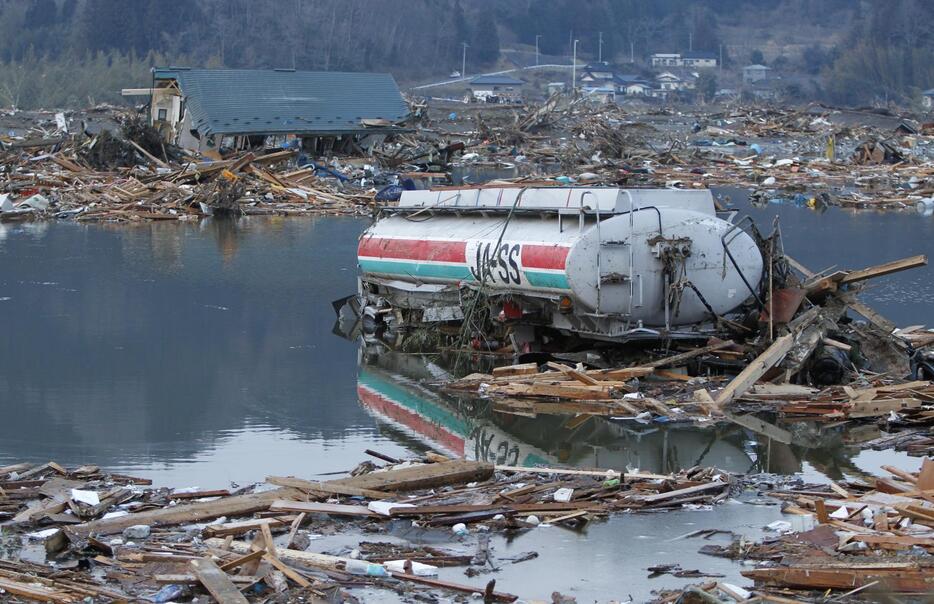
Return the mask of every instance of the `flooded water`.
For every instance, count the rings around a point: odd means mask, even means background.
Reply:
[[[858,452],[846,443],[874,437],[872,425],[848,432],[800,426],[792,443],[777,443],[736,426],[696,430],[682,427],[619,424],[593,419],[577,425],[556,417],[538,419],[493,415],[483,403],[457,400],[424,387],[419,380],[433,374],[429,362],[415,357],[382,357],[361,369],[357,345],[334,335],[332,301],[355,291],[355,243],[367,220],[346,218],[284,219],[249,218],[235,222],[157,223],[128,226],[81,225],[68,223],[0,225],[0,411],[0,465],[15,461],[89,463],[152,478],[158,485],[216,487],[259,481],[269,473],[310,477],[348,470],[371,448],[396,456],[430,448],[510,464],[562,464],[667,471],[702,463],[737,472],[799,473],[809,480],[860,476],[886,463],[914,469],[920,461],[892,452]],[[735,503],[712,511],[684,511],[662,515],[624,516],[590,525],[584,535],[557,528],[537,530],[512,542],[494,541],[500,556],[535,550],[543,556],[495,574],[502,588],[541,598],[568,586],[579,599],[647,598],[650,589],[691,582],[668,578],[645,581],[645,566],[679,560],[683,567],[725,573],[730,581],[743,583],[738,566],[721,559],[684,555],[702,544],[670,540],[696,529],[729,525],[757,538],[759,527],[779,517],[778,508]],[[787,252],[813,269],[860,267],[919,253],[934,255],[934,219],[912,213],[884,214],[812,210],[778,205],[749,209],[765,230],[779,214]],[[931,271],[926,268],[879,279],[864,299],[900,325],[927,323],[932,312]]]

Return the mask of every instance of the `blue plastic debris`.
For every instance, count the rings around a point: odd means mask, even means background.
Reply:
[[[448,119],[451,121],[453,121],[457,119],[457,114],[456,112],[452,112],[448,115]]]
[[[761,155],[762,153],[762,149],[760,145],[756,143],[754,143],[750,145],[750,149],[756,153],[757,155]]]
[[[404,189],[401,185],[389,185],[378,191],[375,197],[376,201],[386,202],[391,201],[398,201]]]
[[[165,586],[147,599],[156,604],[163,604],[184,597],[188,590],[186,586],[177,584],[170,584]]]

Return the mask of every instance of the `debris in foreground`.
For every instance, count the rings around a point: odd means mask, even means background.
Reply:
[[[91,466],[67,469],[57,464],[16,464],[0,468],[0,515],[13,557],[0,563],[0,588],[26,599],[74,603],[86,597],[110,599],[188,600],[205,591],[220,602],[260,601],[268,597],[315,598],[355,601],[348,589],[365,586],[415,594],[428,590],[446,593],[480,593],[486,601],[513,602],[519,596],[497,590],[496,581],[470,585],[436,578],[440,567],[467,566],[471,577],[496,561],[486,538],[492,530],[514,534],[546,524],[571,529],[616,512],[676,509],[688,503],[712,504],[726,500],[742,484],[729,474],[712,468],[693,468],[674,475],[541,468],[495,467],[489,463],[448,459],[431,453],[424,463],[404,462],[358,474],[321,483],[292,477],[267,477],[272,489],[244,488],[236,490],[180,491],[148,488],[146,480],[108,473]],[[462,537],[477,535],[484,544],[482,556],[471,551],[373,541],[373,535],[387,530],[388,522],[414,522],[424,530]],[[320,553],[307,547],[315,537],[350,531],[368,535],[352,552]],[[511,561],[517,564],[538,556],[533,551]],[[33,544],[44,548],[44,557],[30,553]]]

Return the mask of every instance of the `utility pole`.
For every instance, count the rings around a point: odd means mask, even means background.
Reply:
[[[539,64],[539,40],[541,37],[540,33],[535,36],[535,52],[536,61],[535,63],[537,67]]]
[[[689,35],[689,51],[692,51],[693,49],[693,32],[690,32]]]
[[[466,79],[466,51],[468,47],[468,43],[462,43],[463,49],[462,60],[462,64],[461,77]]]
[[[722,42],[719,46],[719,70],[722,74],[723,62],[723,46]]]
[[[634,43],[632,40],[630,43],[630,63],[634,63]]]
[[[603,45],[602,32],[603,31],[599,32],[598,53],[598,63],[602,63],[602,49]]]
[[[572,63],[572,83],[571,90],[573,94],[576,89],[576,51],[579,39],[573,40]]]

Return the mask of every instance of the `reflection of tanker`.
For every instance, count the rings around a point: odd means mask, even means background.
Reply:
[[[696,465],[714,466],[733,472],[777,471],[794,472],[801,466],[789,447],[757,441],[755,433],[736,425],[700,429],[690,425],[641,424],[629,421],[619,422],[593,416],[588,419],[546,415],[533,418],[492,412],[488,401],[460,399],[437,392],[421,384],[419,380],[437,380],[439,369],[412,355],[383,354],[361,366],[358,387],[359,401],[379,419],[395,427],[424,446],[458,456],[509,465],[556,464],[620,469],[633,468],[656,472],[667,472]]]

